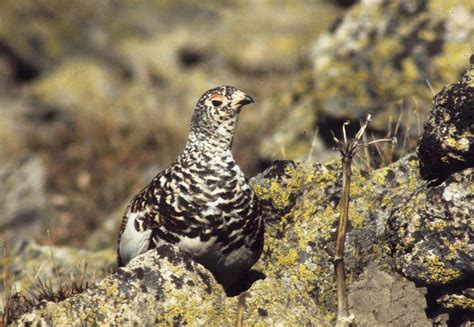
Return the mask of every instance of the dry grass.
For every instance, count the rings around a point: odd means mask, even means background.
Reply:
[[[88,264],[84,262],[79,276],[75,276],[71,273],[67,282],[61,281],[56,266],[53,252],[51,247],[51,260],[53,261],[56,280],[46,277],[40,277],[41,270],[43,265],[30,277],[31,288],[25,291],[18,291],[14,289],[9,267],[9,258],[5,245],[2,258],[3,272],[2,281],[4,292],[3,291],[1,319],[0,326],[5,326],[16,321],[24,314],[42,306],[45,302],[60,302],[75,295],[82,293],[95,283],[96,279],[94,269],[90,275],[88,272]],[[54,284],[60,285],[55,288]]]
[[[415,150],[417,146],[419,137],[421,137],[423,131],[422,122],[424,119],[420,113],[418,102],[414,97],[408,101],[401,100],[397,103],[398,109],[398,118],[389,117],[385,135],[377,135],[373,132],[370,133],[370,137],[364,134],[363,139],[366,144],[379,138],[388,139],[396,138],[397,142],[391,143],[384,142],[380,143],[375,143],[372,150],[365,146],[363,153],[357,153],[356,157],[358,166],[363,166],[368,172],[388,165],[396,161],[405,155]]]

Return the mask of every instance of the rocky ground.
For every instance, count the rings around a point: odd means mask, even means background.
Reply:
[[[267,276],[254,284],[247,295],[245,321],[249,325],[329,325],[334,322],[335,300],[332,265],[341,183],[341,166],[332,148],[330,129],[337,134],[343,121],[350,120],[349,134],[358,128],[358,119],[369,110],[376,112],[368,137],[398,136],[400,143],[374,149],[359,158],[353,172],[349,228],[346,249],[350,306],[356,325],[468,326],[474,313],[474,252],[473,107],[474,68],[468,69],[474,10],[468,3],[439,1],[381,2],[365,1],[343,10],[327,3],[223,5],[182,1],[132,6],[122,1],[96,6],[84,1],[73,9],[32,2],[2,2],[0,29],[0,232],[9,238],[1,272],[10,276],[6,286],[24,292],[35,288],[39,280],[49,280],[55,288],[83,277],[93,285],[86,291],[58,303],[44,300],[17,322],[25,323],[44,321],[49,324],[108,323],[223,325],[235,324],[237,298],[228,298],[205,270],[171,245],[141,256],[126,267],[116,270],[114,245],[119,218],[129,197],[178,154],[186,136],[188,120],[195,100],[206,88],[231,81],[257,98],[257,106],[242,114],[235,155],[246,171],[265,206],[267,231],[264,254],[255,268]],[[28,16],[30,24],[17,23]]]
[[[354,168],[351,189],[350,221],[345,252],[349,283],[349,295],[351,311],[358,326],[376,325],[393,326],[469,325],[473,314],[474,232],[472,221],[474,204],[474,166],[453,169],[449,177],[434,185],[420,174],[420,162],[427,167],[435,161],[425,162],[415,152],[388,166],[370,173]],[[341,187],[341,165],[339,161],[316,164],[308,162],[278,161],[251,181],[264,204],[267,230],[263,255],[255,268],[266,275],[266,279],[255,282],[247,294],[246,324],[276,325],[330,325],[334,321],[335,301],[332,261]],[[21,323],[44,322],[55,325],[74,324],[80,321],[149,324],[229,325],[235,322],[237,298],[228,298],[206,270],[176,248],[166,246],[136,258],[130,265],[105,278],[82,294],[58,303],[44,303],[42,308],[21,317]],[[473,93],[474,65],[458,83],[446,87],[436,98],[438,103],[443,99],[454,97],[443,109],[435,106],[432,116],[440,111],[453,112],[474,108],[473,99],[463,95]],[[458,129],[464,126],[450,120]]]

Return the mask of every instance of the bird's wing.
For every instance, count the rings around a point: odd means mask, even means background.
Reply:
[[[136,227],[140,217],[140,213],[133,213],[128,209],[123,219],[119,238],[118,255],[118,262],[119,266],[125,265],[132,259],[148,250],[151,234],[151,229],[141,229]]]
[[[119,233],[118,256],[119,267],[125,265],[135,257],[158,245],[162,241],[170,243],[176,243],[180,239],[173,233],[177,233],[188,228],[190,223],[181,217],[182,212],[177,212],[173,203],[177,195],[166,185],[166,181],[170,180],[171,167],[159,174],[143,189],[133,198],[124,215]]]
[[[124,266],[135,257],[147,251],[150,247],[150,243],[153,229],[158,227],[161,222],[161,216],[157,206],[160,201],[160,188],[156,185],[155,181],[159,180],[162,174],[159,174],[153,181],[133,198],[130,204],[127,208],[122,220],[119,233],[118,248],[118,266]]]

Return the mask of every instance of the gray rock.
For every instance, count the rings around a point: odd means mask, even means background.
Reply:
[[[398,275],[385,272],[375,265],[369,265],[364,272],[360,280],[354,282],[349,290],[349,301],[350,311],[354,316],[354,325],[359,326],[432,326],[432,321],[426,317],[425,310],[427,306],[425,297],[426,293],[426,288],[417,288],[414,283],[407,280]]]
[[[21,238],[26,239],[34,238],[47,218],[48,214],[47,198],[45,186],[46,180],[45,169],[41,160],[36,157],[26,157],[22,159],[15,158],[0,165],[0,237],[6,240],[9,247],[14,246]],[[2,243],[0,250],[4,247]]]
[[[471,68],[464,74],[458,82],[444,87],[442,91],[435,96],[433,108],[424,128],[424,133],[419,146],[418,153],[420,160],[420,168],[422,177],[428,180],[435,180],[440,183],[452,173],[470,167],[474,167],[474,63]]]

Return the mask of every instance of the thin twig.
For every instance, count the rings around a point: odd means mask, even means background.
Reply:
[[[345,121],[347,122],[344,122],[342,127],[343,135],[343,142],[346,143],[347,143],[347,138],[346,129],[345,127],[351,123],[349,121]]]
[[[2,323],[5,327],[7,325],[10,319],[9,315],[10,315],[11,298],[10,279],[10,269],[8,259],[7,241],[4,237],[3,242],[3,252],[2,256],[3,274],[3,285],[5,292],[5,299],[3,309]]]
[[[382,142],[390,141],[394,142],[394,138],[387,138],[379,140],[374,140],[368,143],[361,141],[371,119],[372,114],[368,113],[359,130],[353,139],[347,140],[346,130],[347,122],[342,125],[343,139],[341,140],[334,137],[336,144],[338,144],[342,159],[343,173],[342,186],[340,204],[340,216],[336,238],[336,247],[333,261],[334,265],[337,293],[337,319],[336,326],[349,326],[354,317],[348,313],[348,302],[346,286],[346,278],[344,264],[344,250],[347,224],[349,217],[350,186],[352,161],[359,148]]]
[[[404,112],[403,99],[399,101],[400,113],[398,117],[397,122],[394,129],[393,134],[389,134],[386,138],[396,138],[399,132],[399,130],[401,126],[402,121]],[[386,161],[387,164],[393,162],[393,159],[395,152],[397,142],[392,141],[392,143],[390,147],[390,151],[388,151]]]
[[[435,94],[436,96],[436,92],[433,88],[431,84],[428,79],[425,79],[425,81],[430,89],[434,97]]]
[[[412,97],[412,101],[414,102],[414,107],[413,112],[414,112],[417,119],[417,134],[419,137],[422,133],[422,124],[419,109],[419,105],[417,100],[416,97]]]
[[[374,140],[366,144],[367,146],[370,145],[382,142],[391,142],[393,144],[397,144],[397,139],[396,137],[392,137],[390,138],[386,138]]]
[[[59,274],[57,268],[56,262],[55,260],[53,251],[52,246],[51,238],[49,229],[48,228],[47,232],[49,243],[50,254],[53,262],[53,268],[55,272],[56,277],[59,281]]]
[[[39,276],[40,273],[46,264],[51,258],[45,258],[47,259],[43,261],[43,262],[38,269],[39,270],[35,273],[34,277],[35,281]]]
[[[382,162],[381,166],[385,166],[386,164],[385,165],[385,160],[382,150],[379,145],[380,144],[375,143],[375,148]],[[375,136],[372,132],[371,134],[372,140],[375,140]]]
[[[372,168],[371,163],[372,162],[369,150],[368,151],[368,147],[364,147],[364,150],[365,160],[364,160],[361,155],[360,157],[364,162],[369,173],[372,172]],[[363,135],[364,144],[365,143],[367,143],[367,136],[365,132]]]

